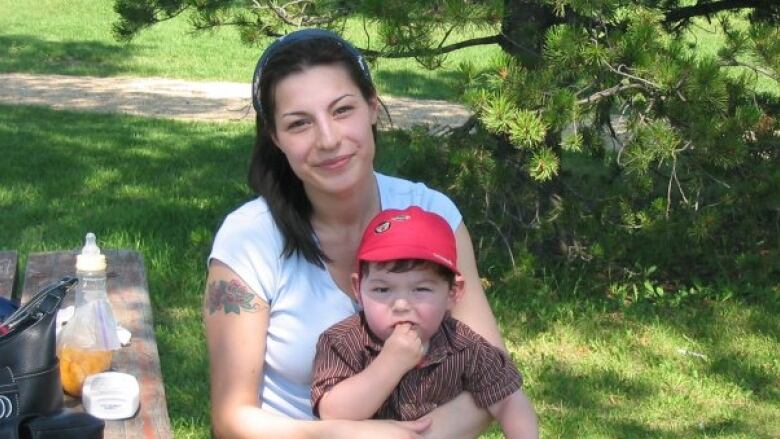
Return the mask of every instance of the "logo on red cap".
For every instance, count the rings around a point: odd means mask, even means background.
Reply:
[[[374,229],[375,233],[382,233],[386,231],[391,227],[391,223],[389,221],[385,221],[380,224]]]

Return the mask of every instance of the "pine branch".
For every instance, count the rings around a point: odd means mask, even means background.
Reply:
[[[663,88],[660,85],[646,79],[631,74],[623,71],[624,68],[628,69],[626,65],[621,64],[616,68],[609,64],[605,63],[608,69],[617,74],[625,77],[632,80],[638,81],[654,89],[659,89]]]
[[[305,0],[295,0],[278,7],[273,1],[266,1],[266,7],[272,11],[281,21],[288,25],[298,27],[320,26],[331,23],[339,17],[344,17],[350,12],[346,10],[341,10],[332,16],[309,16],[304,13],[306,8],[312,2]],[[301,14],[292,14],[288,13],[287,8],[299,4],[303,4]],[[259,6],[256,0],[254,5]]]
[[[627,84],[621,84],[602,90],[591,95],[586,98],[577,101],[577,105],[582,105],[595,103],[599,101],[604,98],[608,97],[613,96],[625,90],[629,89],[646,88],[642,84],[632,83]]]
[[[212,23],[212,22],[204,23],[206,24],[193,23],[193,26],[196,31],[202,31],[209,30],[218,29],[222,27],[231,27],[241,28],[246,27],[249,25],[247,22],[238,20],[238,21],[231,20],[229,21],[224,21]],[[283,34],[264,29],[261,34],[264,36],[272,38],[280,38]]]
[[[741,9],[768,9],[772,7],[769,0],[722,0],[721,1],[705,2],[698,2],[694,5],[668,10],[665,15],[664,23],[670,24],[682,21],[687,21],[694,17],[703,16],[708,16],[715,13],[726,10]]]
[[[744,62],[733,59],[728,61],[722,62],[719,64],[725,67],[744,67],[752,70],[757,73],[765,76],[775,81],[780,82],[780,74],[768,67],[763,67]]]
[[[504,38],[500,35],[493,35],[491,36],[476,38],[462,41],[453,44],[432,49],[426,49],[403,52],[385,52],[368,49],[359,49],[366,57],[398,58],[416,57],[440,55],[468,47],[483,45],[488,45],[497,44]]]
[[[114,36],[121,41],[129,41],[142,30],[150,27],[158,23],[164,22],[175,18],[188,9],[188,7],[180,4],[178,8],[166,10],[149,5],[146,9],[143,4],[136,4],[124,2],[117,2],[114,7],[114,11],[120,16],[120,19],[112,25]],[[144,19],[136,18],[140,16]]]

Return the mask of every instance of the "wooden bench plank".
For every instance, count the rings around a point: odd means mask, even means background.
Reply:
[[[140,253],[127,250],[106,250],[108,295],[118,323],[132,333],[131,344],[115,352],[112,362],[112,369],[134,375],[139,380],[141,395],[141,407],[135,417],[122,421],[106,421],[105,439],[122,438],[132,439],[171,438],[172,436],[153,325],[153,320],[143,259]],[[23,293],[24,301],[42,287],[66,275],[75,275],[75,251],[35,253],[28,258]],[[66,405],[70,407],[80,407],[80,400],[66,397]],[[74,302],[73,294],[65,300],[65,306]]]
[[[18,256],[16,251],[0,251],[0,296],[9,299],[17,299],[16,295],[18,291]]]

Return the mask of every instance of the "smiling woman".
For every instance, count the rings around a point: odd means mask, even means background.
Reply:
[[[340,65],[314,66],[302,72],[288,76],[279,82],[275,91],[277,129],[272,137],[286,157],[294,173],[302,180],[307,191],[322,192],[322,197],[327,197],[328,193],[338,194],[352,186],[359,180],[365,181],[371,171],[375,152],[374,135],[371,129],[377,122],[378,104],[376,96],[365,99],[350,78],[347,69]],[[329,88],[321,87],[324,83],[329,84]],[[308,193],[314,199],[321,198]]]
[[[329,420],[315,422],[310,401],[312,365],[318,337],[325,329],[359,310],[350,288],[359,241],[369,220],[382,209],[416,205],[440,215],[455,234],[459,256],[459,280],[464,286],[463,298],[453,307],[452,312],[493,344],[502,347],[500,335],[479,281],[471,241],[457,208],[445,195],[419,184],[375,173],[374,163],[378,97],[363,57],[346,41],[331,32],[313,29],[294,32],[271,44],[258,62],[253,83],[253,103],[257,111],[255,146],[249,170],[249,185],[259,196],[228,215],[216,235],[209,261],[204,315],[210,360],[213,431],[220,437],[375,437],[474,437],[486,426],[489,417],[466,392],[432,412],[425,420],[403,422],[374,420],[360,421]],[[236,309],[232,297],[252,297]]]

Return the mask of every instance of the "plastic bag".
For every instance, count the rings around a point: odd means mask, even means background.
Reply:
[[[86,302],[76,308],[73,316],[59,333],[57,343],[57,351],[60,362],[60,373],[64,391],[73,396],[80,396],[84,380],[91,375],[109,370],[114,350],[120,348],[120,342],[117,335],[117,325],[109,304],[106,299],[94,299]]]

